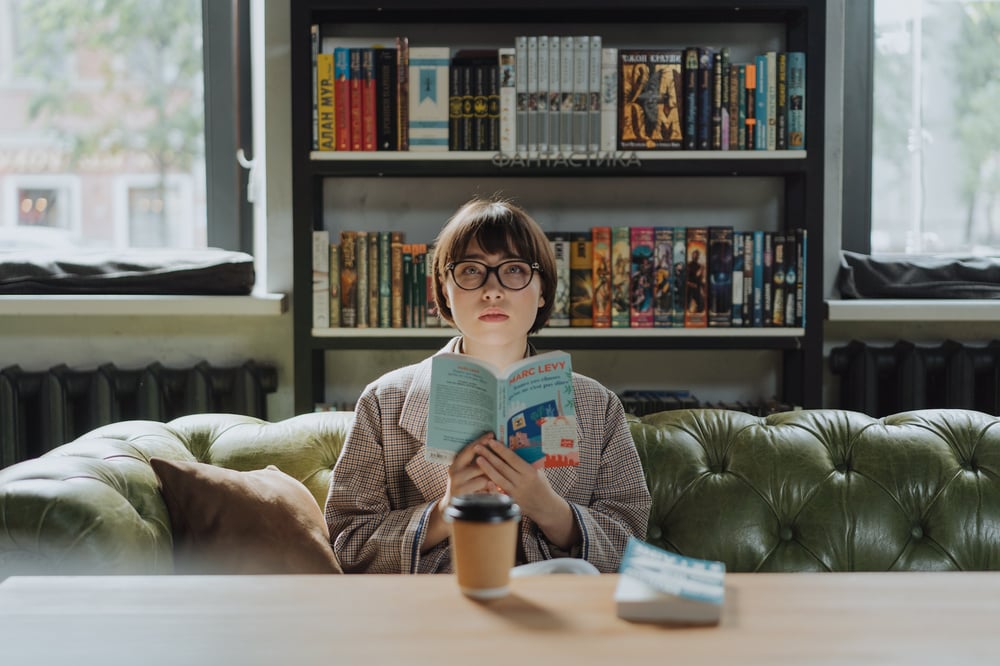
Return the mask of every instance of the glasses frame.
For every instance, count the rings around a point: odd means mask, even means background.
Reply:
[[[495,274],[498,282],[502,288],[512,291],[520,291],[530,286],[535,273],[541,273],[542,271],[538,262],[531,262],[521,259],[510,259],[502,261],[495,265],[491,266],[479,260],[462,260],[457,262],[453,261],[446,264],[445,268],[447,272],[451,273],[452,279],[456,286],[461,289],[467,291],[475,291],[485,286],[489,279],[491,273]],[[476,287],[463,287],[456,278],[454,272],[458,263],[472,263],[483,267],[485,271],[484,277],[481,283]],[[519,263],[528,265],[531,270],[531,273],[526,283],[520,287],[511,287],[506,285],[501,277],[500,268],[511,263]]]

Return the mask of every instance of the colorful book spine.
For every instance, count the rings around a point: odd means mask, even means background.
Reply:
[[[593,327],[598,328],[610,328],[612,319],[611,294],[612,290],[611,265],[612,261],[611,248],[612,239],[610,226],[596,226],[591,229],[592,237],[592,273],[593,295]]]
[[[374,48],[376,97],[376,149],[383,151],[395,151],[399,150],[398,85],[398,51],[394,48]]]
[[[729,122],[728,141],[728,150],[738,150],[742,148],[740,141],[740,131],[741,123],[739,110],[740,100],[742,96],[742,89],[740,86],[739,64],[734,63],[730,65],[728,72],[728,118]]]
[[[755,326],[753,312],[755,299],[754,292],[754,260],[755,232],[746,232],[744,236],[743,257],[744,280],[743,281],[743,303],[742,312],[743,326],[748,327]]]
[[[392,232],[383,231],[378,233],[378,326],[382,328],[390,328],[392,323],[391,292],[392,271],[391,266],[391,242]]]
[[[763,238],[764,245],[762,255],[763,259],[762,278],[762,322],[763,326],[768,327],[772,325],[773,305],[773,260],[774,232],[768,231],[764,231]]]
[[[601,61],[600,140],[599,150],[603,152],[614,152],[617,148],[618,124],[618,49],[613,47],[603,47]]]
[[[403,256],[404,234],[400,232],[390,232],[390,259],[391,323],[391,328],[402,328],[404,324],[404,275]]]
[[[796,269],[797,275],[795,304],[796,312],[795,326],[802,327],[806,326],[806,321],[807,313],[805,296],[808,266],[807,261],[807,229],[796,229]]]
[[[357,303],[358,299],[357,282],[358,278],[357,255],[357,231],[347,230],[341,232],[340,238],[341,254],[341,327],[353,328],[357,326]]]
[[[329,243],[329,327],[334,328],[341,327],[341,310],[340,287],[340,248],[339,243]]]
[[[449,135],[449,73],[450,51],[448,47],[410,47],[409,52],[409,80],[410,84],[409,105],[409,151],[447,151]]]
[[[351,47],[349,51],[350,74],[349,79],[350,101],[350,150],[357,151],[362,150],[363,144],[363,74],[362,55],[363,49],[359,47]]]
[[[734,231],[732,245],[732,293],[731,322],[733,327],[740,327],[744,326],[743,315],[744,293],[744,248],[745,244],[744,233],[740,231]]]
[[[778,52],[776,56],[776,101],[775,134],[776,150],[785,150],[788,146],[788,129],[787,124],[788,120],[787,65],[787,52]]]
[[[746,93],[746,78],[747,64],[738,64],[736,68],[737,81],[736,86],[737,106],[736,129],[736,150],[745,150],[747,147],[747,113],[746,104],[747,100]]]
[[[682,145],[684,150],[695,150],[697,146],[697,124],[698,112],[697,103],[698,97],[697,93],[698,87],[698,49],[694,47],[686,47],[683,52],[682,76],[683,80],[683,134]]]
[[[688,227],[686,231],[687,252],[686,257],[686,290],[685,327],[706,327],[708,323],[708,261],[707,257],[708,241],[708,229],[704,227]]]
[[[313,231],[312,238],[312,328],[330,328],[329,290],[330,286],[330,272],[329,256],[330,236],[328,231],[324,230]]]
[[[318,140],[317,149],[323,151],[334,151],[336,147],[336,133],[334,58],[333,54],[327,53],[317,53],[316,58],[316,72],[317,118]]]
[[[570,326],[575,327],[593,327],[593,289],[592,274],[593,270],[592,241],[591,232],[570,232],[571,251],[570,262]]]
[[[785,266],[786,236],[781,232],[774,234],[772,268],[772,308],[771,325],[778,327],[785,326]]]
[[[362,56],[361,108],[362,118],[362,151],[375,151],[377,147],[377,139],[378,93],[376,79],[375,48],[362,48],[361,52]]]
[[[756,65],[752,64],[745,64],[744,91],[744,108],[745,140],[744,145],[746,150],[756,150],[757,136],[756,99]]]
[[[734,229],[728,226],[714,226],[708,228],[708,246],[707,263],[709,283],[709,297],[708,326],[713,327],[732,327],[732,299],[733,241]]]
[[[721,150],[723,146],[722,125],[722,85],[723,81],[722,70],[722,62],[723,58],[721,50],[712,51],[711,103],[710,136],[710,146],[712,150]]]
[[[756,229],[753,233],[752,290],[752,325],[759,328],[764,326],[763,274],[764,266],[764,242],[765,232]]]
[[[397,61],[396,66],[396,119],[397,145],[399,151],[409,151],[409,45],[407,37],[397,37],[396,42]]]
[[[570,261],[571,249],[568,235],[553,232],[547,235],[555,257],[556,285],[554,303],[548,324],[552,327],[570,327]]]
[[[776,150],[776,139],[777,91],[777,55],[775,51],[769,51],[765,53],[767,65],[766,93],[767,137],[766,146],[767,150]]]
[[[514,47],[507,47],[498,49],[498,56],[500,68],[500,151],[511,156],[517,152],[516,139],[517,105],[516,82],[516,56]]]
[[[730,150],[731,117],[730,110],[730,88],[729,81],[731,77],[731,71],[730,52],[728,47],[721,48],[721,74],[720,91],[721,99],[720,110],[721,118],[722,150]]]
[[[673,319],[673,303],[674,291],[672,283],[673,269],[673,227],[655,227],[654,232],[654,251],[655,261],[654,284],[654,327],[671,327]]]
[[[768,118],[767,89],[770,73],[767,68],[767,58],[766,54],[755,55],[756,77],[756,86],[754,94],[755,104],[755,117],[756,121],[755,128],[756,132],[754,149],[759,150],[766,150],[768,141]]]
[[[356,234],[356,263],[357,277],[356,300],[356,328],[369,328],[369,304],[369,285],[368,234],[367,230],[358,230]]]
[[[372,230],[368,235],[368,248],[367,252],[368,266],[368,316],[369,326],[374,328],[379,327],[380,299],[380,263],[379,252],[380,246],[379,241],[380,233]]]
[[[643,328],[652,327],[654,322],[653,307],[654,253],[654,231],[652,227],[630,227],[630,236],[631,268],[630,287],[630,326],[634,328]]]
[[[612,327],[619,328],[630,328],[631,266],[631,246],[630,229],[626,226],[613,226],[612,231]]]
[[[441,327],[441,321],[438,310],[433,285],[434,259],[435,246],[431,244],[425,246],[423,267],[423,293],[425,305],[424,323],[424,327],[430,327],[437,328]]]
[[[515,135],[516,153],[523,155],[528,151],[529,100],[528,85],[528,36],[516,36],[515,41],[515,80],[516,102],[516,128]]]
[[[334,63],[335,89],[334,98],[336,150],[341,151],[351,150],[351,119],[352,109],[351,84],[350,49],[345,47],[336,47],[334,51]]]
[[[404,328],[415,328],[413,313],[413,285],[415,278],[413,263],[414,257],[413,248],[413,244],[402,244],[402,302],[403,324]]]
[[[805,52],[791,51],[787,53],[788,63],[788,149],[804,150],[806,145],[805,106],[806,102],[806,67]]]
[[[673,283],[675,287],[674,303],[672,321],[672,327],[685,327],[685,315],[687,299],[686,271],[687,263],[687,244],[685,227],[673,227]]]
[[[705,47],[698,49],[697,123],[697,150],[710,150],[712,145],[712,95],[713,87],[712,83],[713,53],[712,49]]]

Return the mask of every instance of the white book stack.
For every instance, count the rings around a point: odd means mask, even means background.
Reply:
[[[724,583],[725,565],[721,562],[686,557],[658,548],[633,537],[629,541],[619,570],[620,576],[615,595],[618,617],[631,621],[682,624],[719,624],[725,594]]]

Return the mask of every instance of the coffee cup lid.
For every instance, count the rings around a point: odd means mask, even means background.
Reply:
[[[501,494],[464,494],[453,497],[445,512],[446,518],[453,520],[464,520],[482,522],[500,522],[511,519],[517,519],[521,516],[519,506],[511,500],[509,496]]]

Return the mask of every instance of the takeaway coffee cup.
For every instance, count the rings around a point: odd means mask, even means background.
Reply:
[[[451,541],[452,555],[461,591],[470,598],[485,600],[499,598],[508,595],[510,572],[515,562],[517,535],[521,509],[508,496],[499,494],[467,494],[454,497],[444,513],[451,524]]]

